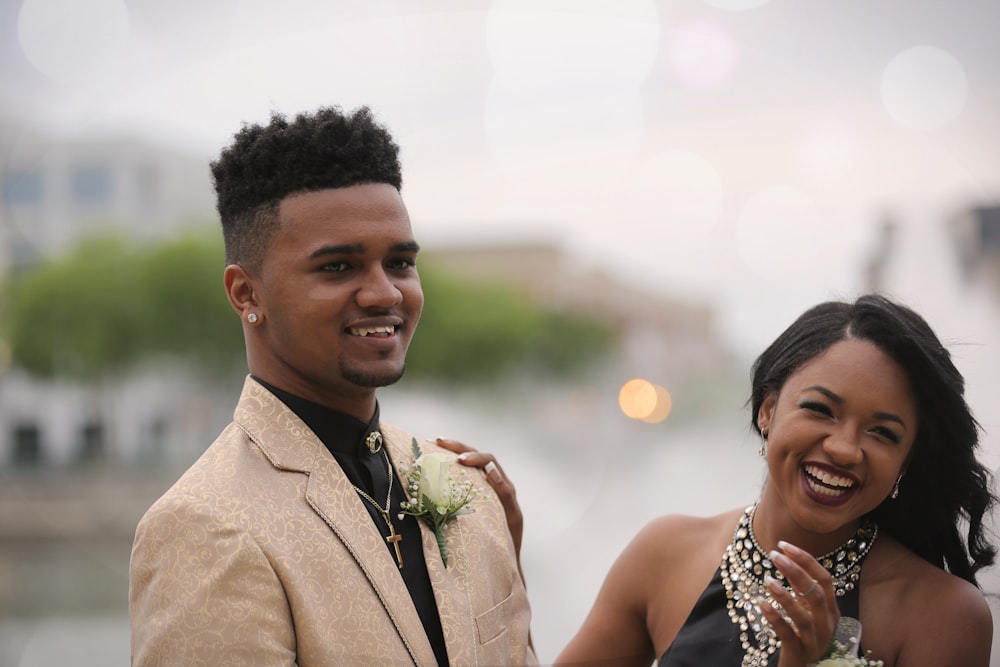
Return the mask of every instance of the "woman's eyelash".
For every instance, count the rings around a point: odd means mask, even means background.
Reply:
[[[898,443],[900,440],[899,436],[891,429],[883,427],[877,427],[872,430],[873,432],[884,437],[894,443]]]
[[[810,410],[821,413],[825,415],[829,415],[832,414],[828,406],[821,403],[808,401],[805,401],[800,404],[801,408]]]

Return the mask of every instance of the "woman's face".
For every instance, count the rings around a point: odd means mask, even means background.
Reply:
[[[827,534],[843,528],[854,529],[857,519],[871,511],[888,497],[899,475],[903,473],[916,436],[917,409],[907,376],[900,366],[871,342],[858,339],[838,342],[791,374],[778,393],[767,396],[758,413],[758,425],[768,436],[768,457],[769,477],[765,494],[775,494],[792,518],[805,531]]]

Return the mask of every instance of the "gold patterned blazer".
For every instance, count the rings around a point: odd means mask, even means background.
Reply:
[[[341,665],[436,665],[435,656],[398,568],[358,495],[328,450],[292,411],[260,385],[248,377],[231,423],[191,468],[147,512],[137,527],[130,563],[129,607],[133,666],[219,667],[252,665],[318,667]],[[421,521],[424,552],[452,666],[491,666],[536,663],[528,641],[530,612],[501,505],[478,469],[467,472],[487,493],[475,503],[475,512],[457,517],[445,529],[450,566],[444,568],[433,532]],[[411,436],[384,423],[381,428],[393,465],[409,461]],[[432,442],[421,442],[424,452],[438,449]]]

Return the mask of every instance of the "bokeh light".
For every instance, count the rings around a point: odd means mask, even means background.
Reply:
[[[821,210],[814,200],[799,189],[788,186],[774,186],[759,191],[750,197],[739,214],[737,234],[739,252],[746,265],[756,274],[765,279],[774,280],[793,278],[830,262],[830,246],[820,237],[828,228],[821,224]]]
[[[908,49],[896,55],[884,70],[881,83],[882,100],[889,115],[900,124],[911,129],[924,130],[934,129],[947,125],[961,113],[966,104],[968,92],[968,81],[965,71],[957,59],[948,52],[937,47],[921,46]]]
[[[850,172],[856,161],[861,145],[853,128],[839,120],[831,118],[816,118],[806,128],[800,142],[799,159],[802,169],[802,174],[818,185],[838,185]]]
[[[544,12],[531,3],[515,0],[502,0],[491,5],[487,28],[487,47],[493,74],[488,93],[484,121],[490,154],[502,173],[520,182],[550,181],[552,175],[568,167],[585,174],[586,183],[573,182],[574,189],[607,188],[620,181],[638,150],[644,121],[640,89],[656,60],[661,31],[655,5],[643,0],[618,3],[586,2],[546,4]]]
[[[642,378],[635,378],[624,383],[619,392],[618,401],[622,411],[627,417],[651,423],[658,423],[664,420],[669,416],[672,406],[672,400],[669,393],[664,387],[652,383]]]
[[[704,238],[717,224],[722,214],[724,194],[721,178],[712,164],[704,157],[694,152],[674,150],[664,152],[644,162],[637,171],[631,182],[631,194],[637,210],[645,213],[654,224],[643,227],[649,229],[661,229],[672,240]]]
[[[27,60],[42,73],[58,82],[71,83],[104,75],[110,68],[123,66],[126,60],[130,37],[130,26],[127,8],[122,0],[25,0],[18,17],[18,35],[21,48]]]
[[[691,21],[676,28],[669,42],[669,58],[672,69],[681,81],[692,88],[701,89],[716,89],[728,82],[735,68],[738,49],[726,30],[717,24],[706,21]]]

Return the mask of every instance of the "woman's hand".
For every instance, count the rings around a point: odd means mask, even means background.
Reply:
[[[830,644],[840,618],[831,575],[811,554],[786,542],[779,542],[779,551],[771,551],[770,558],[792,587],[794,593],[787,590],[779,581],[772,579],[767,583],[768,589],[774,599],[787,614],[787,620],[773,605],[761,600],[761,612],[772,626],[782,643],[778,667],[804,667],[819,660],[826,652]]]
[[[505,513],[509,531],[514,545],[516,555],[519,561],[523,529],[523,516],[516,497],[516,490],[492,454],[478,451],[458,441],[438,438],[436,444],[459,455],[457,460],[464,465],[483,469],[486,474],[487,479],[499,498]]]

